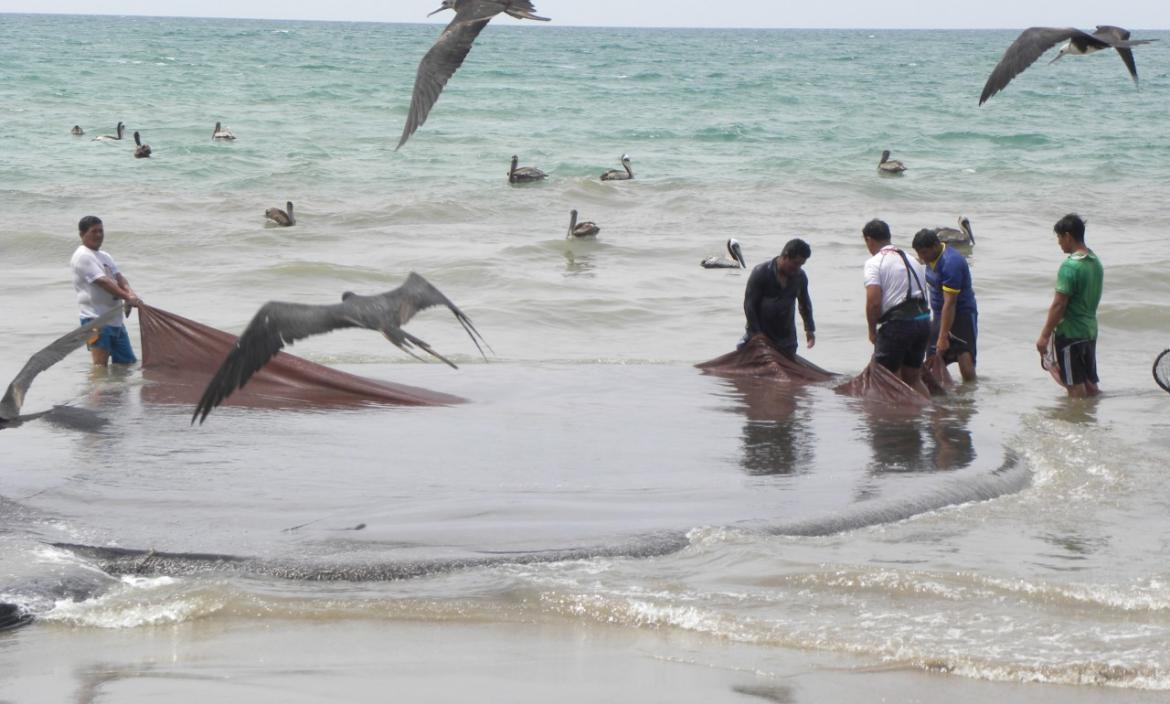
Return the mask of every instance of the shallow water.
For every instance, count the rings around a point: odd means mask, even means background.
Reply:
[[[305,664],[294,650],[318,626],[336,635],[322,651],[342,660],[387,643],[370,632],[393,625],[395,639],[450,638],[457,652],[518,637],[533,654],[605,628],[578,657],[635,689],[644,678],[691,682],[651,667],[630,675],[612,660],[630,642],[654,662],[687,662],[697,690],[728,692],[742,682],[694,675],[694,666],[749,670],[766,683],[841,657],[840,667],[940,672],[970,680],[1054,683],[1047,696],[1090,702],[1094,685],[1126,690],[1131,702],[1169,686],[1170,577],[1165,572],[1167,399],[1149,377],[1170,325],[1163,208],[1168,159],[1166,39],[1137,53],[1143,89],[1135,92],[1117,58],[1101,55],[1033,67],[981,109],[977,94],[1012,32],[693,31],[489,27],[419,133],[395,153],[415,66],[437,27],[0,15],[0,104],[10,119],[0,142],[1,255],[8,268],[0,346],[0,379],[76,320],[66,266],[81,214],[104,217],[108,248],[149,303],[237,332],[265,299],[331,302],[343,291],[380,292],[418,270],[464,308],[497,352],[486,364],[444,313],[424,312],[409,327],[461,366],[419,365],[370,333],[343,332],[298,343],[293,352],[348,371],[458,395],[472,402],[454,407],[282,411],[224,408],[190,428],[190,408],[155,402],[140,370],[93,375],[79,352],[36,380],[25,410],[67,402],[101,411],[111,425],[92,435],[38,421],[0,434],[0,597],[37,613],[38,625],[0,637],[0,697],[28,697],[46,648],[66,651],[63,692],[118,692],[137,701],[154,690],[85,676],[103,662],[125,668],[161,657],[146,684],[167,689],[206,648],[219,653],[200,675],[229,676],[228,658],[253,653],[252,628],[270,635],[258,681]],[[793,391],[702,375],[690,366],[729,350],[741,332],[744,273],[703,271],[696,265],[734,235],[753,264],[775,254],[792,235],[806,237],[819,340],[809,359],[847,375],[865,366],[861,223],[885,217],[904,244],[918,227],[950,224],[964,213],[979,239],[971,259],[981,311],[980,383],[918,417],[888,417],[819,385]],[[1033,348],[1061,257],[1050,224],[1072,209],[1089,217],[1089,240],[1108,268],[1099,347],[1104,399],[1071,404],[1040,369]],[[89,141],[121,120],[143,133],[155,156],[138,162],[126,145]],[[512,153],[552,174],[543,184],[512,189],[503,177]],[[334,661],[308,677],[304,698],[333,678],[364,694],[363,678]],[[570,207],[603,226],[597,242],[563,241]],[[300,223],[289,231],[264,225],[264,208],[295,200]],[[628,151],[637,180],[605,185],[595,179]],[[903,178],[879,178],[874,167],[883,147],[911,166]],[[55,542],[142,550],[122,560],[52,547]],[[240,136],[232,145],[209,140],[216,119]],[[216,685],[195,677],[188,696],[214,696]],[[476,675],[451,675],[457,691],[476,691]],[[555,624],[516,636],[511,624]]]

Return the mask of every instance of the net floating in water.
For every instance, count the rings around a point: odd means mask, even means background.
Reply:
[[[442,393],[396,383],[366,378],[326,367],[280,351],[270,362],[227,400],[224,405],[276,408],[293,408],[309,406],[359,406],[371,403],[397,405],[434,406],[464,403],[465,399]],[[236,336],[157,308],[141,305],[139,309],[143,372],[148,384],[142,393],[147,401],[159,403],[194,404],[199,400],[206,386],[236,342]]]
[[[708,373],[731,376],[765,377],[777,381],[794,381],[812,383],[828,381],[838,376],[798,356],[791,359],[784,355],[761,334],[757,334],[734,351],[695,366]]]
[[[1170,349],[1166,349],[1156,358],[1152,369],[1154,378],[1157,384],[1165,391],[1170,392]]]

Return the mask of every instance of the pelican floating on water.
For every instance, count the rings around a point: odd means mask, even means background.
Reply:
[[[726,248],[730,258],[719,256],[710,257],[701,261],[701,267],[708,269],[747,268],[741,249],[740,244],[735,238],[727,240]]]
[[[511,159],[511,166],[508,175],[509,182],[514,184],[519,183],[526,183],[538,181],[547,178],[547,174],[538,168],[525,166],[523,167],[518,167],[518,156],[513,155]]]
[[[440,8],[430,13],[428,17],[444,10],[452,10],[456,13],[454,18],[420,62],[413,90],[411,104],[401,137],[396,149],[400,149],[415,131],[424,124],[429,113],[438,99],[445,85],[464,61],[478,35],[496,15],[502,12],[515,18],[545,21],[550,19],[534,15],[535,8],[529,0],[443,0]]]
[[[266,209],[265,214],[266,218],[274,222],[279,226],[284,227],[292,226],[296,224],[292,201],[286,201],[286,211],[273,207]]]
[[[73,136],[84,136],[84,131],[79,125],[75,125],[70,131]]]
[[[635,178],[631,168],[631,160],[628,154],[623,154],[619,160],[624,170],[609,170],[603,173],[600,177],[602,181],[617,180],[631,180]]]
[[[980,106],[1008,85],[1011,80],[1030,66],[1044,53],[1060,42],[1065,42],[1057,56],[1048,63],[1053,63],[1067,54],[1076,55],[1086,55],[1105,49],[1112,48],[1116,50],[1125,64],[1135,84],[1139,83],[1137,71],[1131,47],[1150,43],[1157,40],[1131,40],[1129,31],[1118,26],[1098,26],[1092,35],[1074,28],[1031,27],[1023,31],[1007,50],[987,80],[979,101]]]
[[[31,357],[10,384],[0,402],[0,428],[20,420],[20,411],[28,390],[36,376],[63,359],[73,351],[95,336],[103,326],[110,325],[120,320],[123,313],[121,307],[116,307],[91,321],[73,330],[39,351]]]
[[[125,129],[123,122],[119,121],[116,127],[116,135],[101,135],[94,138],[93,141],[119,141],[123,138]]]
[[[237,138],[230,129],[222,126],[220,122],[217,121],[213,129],[212,139],[214,140],[233,141]]]
[[[135,131],[133,134],[136,146],[134,153],[134,158],[150,158],[152,151],[150,146],[142,143],[139,132]]]
[[[600,231],[600,227],[591,221],[586,221],[578,223],[578,211],[574,209],[571,212],[571,218],[568,230],[567,239],[595,237]]]
[[[969,219],[961,215],[958,220],[959,229],[947,227],[937,229],[936,234],[941,242],[948,244],[963,246],[970,246],[975,244],[975,239],[971,228]]]
[[[900,174],[908,169],[901,161],[889,159],[890,155],[890,150],[883,150],[881,158],[878,167],[879,172],[885,174]]]
[[[379,295],[363,296],[345,291],[340,304],[320,305],[274,302],[265,303],[255,315],[206,388],[193,414],[192,421],[203,422],[210,412],[266,365],[285,345],[315,335],[346,328],[364,328],[380,332],[394,345],[413,357],[420,359],[411,349],[417,347],[456,369],[455,364],[431,348],[429,344],[402,329],[418,312],[440,304],[451,311],[486,359],[480,343],[487,344],[466,315],[426,279],[412,272],[402,286]]]

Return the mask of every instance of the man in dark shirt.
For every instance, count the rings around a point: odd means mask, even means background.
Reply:
[[[795,357],[798,343],[795,321],[795,310],[798,305],[806,335],[807,347],[811,349],[815,344],[815,328],[807,277],[802,267],[811,255],[811,247],[802,239],[793,239],[786,244],[779,256],[755,267],[748,280],[744,300],[746,332],[740,346],[757,334],[764,334],[777,349],[790,359]]]

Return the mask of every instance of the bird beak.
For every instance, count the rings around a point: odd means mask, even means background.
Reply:
[[[433,15],[438,13],[444,10],[449,9],[445,4],[444,6],[442,6],[436,10],[428,14],[427,17],[433,16]]]

